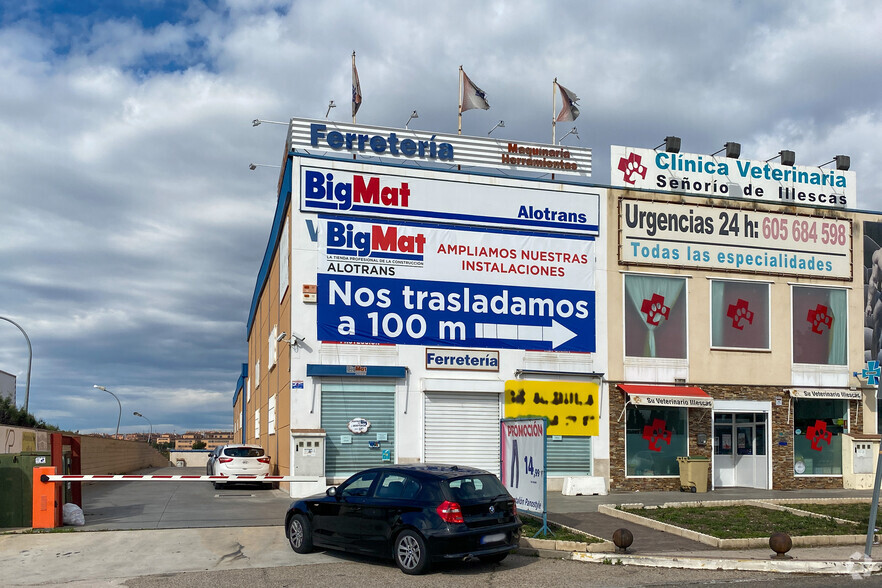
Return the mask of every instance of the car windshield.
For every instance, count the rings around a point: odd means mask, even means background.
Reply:
[[[458,500],[470,500],[492,498],[507,494],[506,490],[496,476],[489,474],[452,479],[446,483],[454,497]]]
[[[224,455],[231,457],[249,457],[254,458],[261,457],[265,454],[263,448],[253,447],[228,447],[224,449]]]

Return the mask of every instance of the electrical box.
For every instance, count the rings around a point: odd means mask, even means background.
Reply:
[[[875,455],[872,443],[855,441],[853,445],[853,474],[873,474],[873,463]]]
[[[326,437],[324,429],[301,429],[292,431],[292,436],[294,448],[294,462],[293,473],[294,477],[323,477],[325,473],[325,459]]]

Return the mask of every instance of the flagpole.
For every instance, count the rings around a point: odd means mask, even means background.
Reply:
[[[556,137],[555,102],[555,87],[557,83],[557,78],[555,77],[553,82],[552,91],[552,145],[556,144],[555,143]]]
[[[461,65],[459,71],[459,96],[458,119],[458,134],[461,135],[462,133],[462,107],[463,85],[463,70]]]
[[[355,89],[355,50],[352,53],[352,84],[353,92]],[[352,117],[352,124],[355,124],[355,113],[353,110]],[[353,93],[352,97],[353,103],[355,100],[355,96]]]

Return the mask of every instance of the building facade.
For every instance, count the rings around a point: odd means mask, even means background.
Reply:
[[[642,490],[679,488],[679,457],[708,457],[710,487],[741,486],[776,489],[841,487],[850,467],[848,437],[876,434],[878,413],[868,360],[878,359],[882,326],[882,226],[875,214],[857,211],[853,172],[618,147],[612,147],[613,187],[590,186],[590,151],[292,118],[280,177],[278,203],[246,326],[249,354],[233,395],[234,439],[262,445],[272,457],[274,473],[296,477],[287,487],[293,497],[316,492],[361,469],[384,463],[441,462],[474,465],[500,474],[500,419],[534,415],[548,418],[547,469],[550,490],[560,489],[567,477],[594,478],[610,489]]]

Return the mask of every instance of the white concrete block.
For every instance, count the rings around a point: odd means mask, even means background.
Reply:
[[[565,477],[563,487],[562,494],[566,496],[585,495],[607,495],[606,482],[604,478],[596,476],[577,476],[573,477]]]

